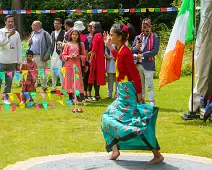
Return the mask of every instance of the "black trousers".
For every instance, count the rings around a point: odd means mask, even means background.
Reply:
[[[88,89],[88,81],[90,73],[90,67],[88,67],[88,71],[86,72],[84,72],[85,66],[82,71],[83,73],[83,77],[84,91],[86,91],[87,93]]]
[[[100,86],[98,86],[96,81],[95,79],[94,86],[95,92],[95,96],[100,96]],[[94,85],[90,84],[88,86],[88,91],[91,92],[92,90],[92,86]]]

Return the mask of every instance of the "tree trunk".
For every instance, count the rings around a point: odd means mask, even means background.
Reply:
[[[21,14],[19,14],[15,13],[14,17],[15,15],[15,22],[17,29],[17,30],[20,34],[21,38],[23,38],[23,30],[22,23]],[[22,7],[22,1],[20,0],[14,0],[14,9],[16,10],[20,10]]]

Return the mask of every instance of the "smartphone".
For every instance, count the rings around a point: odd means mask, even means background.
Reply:
[[[16,26],[12,26],[12,30],[15,30],[16,28]]]
[[[140,42],[141,44],[141,41],[139,37],[137,39],[139,44]]]

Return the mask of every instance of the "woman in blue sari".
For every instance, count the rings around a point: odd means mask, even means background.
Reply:
[[[119,150],[152,150],[154,157],[148,164],[158,164],[164,160],[163,156],[160,154],[159,150],[160,148],[155,135],[155,129],[158,111],[159,109],[156,107],[145,104],[145,103],[142,97],[142,91],[141,80],[137,69],[134,63],[133,55],[129,48],[125,44],[126,40],[128,40],[131,30],[132,30],[130,26],[123,26],[119,24],[114,24],[110,31],[110,37],[105,33],[104,37],[106,45],[111,51],[116,59],[116,78],[119,83],[118,92],[118,96],[116,100],[109,106],[107,110],[102,117],[102,129],[105,141],[106,141],[106,149],[108,152],[112,151],[111,160],[116,160],[120,154]],[[119,50],[117,51],[113,48],[111,44],[115,44]]]

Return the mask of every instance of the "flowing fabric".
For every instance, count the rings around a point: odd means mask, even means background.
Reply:
[[[134,84],[131,82],[126,82],[124,83],[120,83],[118,89],[118,98],[109,106],[107,110],[102,117],[102,129],[103,133],[106,143],[106,149],[108,152],[112,150],[112,147],[117,143],[120,150],[145,150],[160,149],[156,138],[156,134],[155,129],[158,112],[158,108],[145,104],[141,104],[137,102],[137,95]]]

